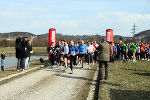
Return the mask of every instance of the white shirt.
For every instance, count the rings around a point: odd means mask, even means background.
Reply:
[[[137,51],[137,53],[140,53],[140,46],[136,47]]]
[[[94,53],[94,46],[92,45],[88,46],[87,46],[86,50],[88,54],[90,54]]]
[[[66,46],[64,46],[64,54],[69,54],[69,49],[68,45]]]

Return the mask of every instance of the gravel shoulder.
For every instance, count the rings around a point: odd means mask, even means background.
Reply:
[[[87,94],[88,97],[88,93],[90,89],[90,87],[93,81],[93,77],[95,72],[95,66],[90,70],[88,70],[88,65],[85,65],[85,68],[81,69],[80,66],[75,66],[74,69],[74,73],[72,74],[68,74],[70,70],[70,68],[65,72],[63,67],[59,66],[54,66],[53,68],[49,67],[45,68],[47,69],[39,70],[37,71],[21,77],[11,81],[5,84],[1,85],[0,86],[0,100],[78,100],[83,100],[87,98],[82,96]],[[87,90],[85,86],[87,86],[88,89]],[[85,88],[86,89],[85,94],[84,93]]]

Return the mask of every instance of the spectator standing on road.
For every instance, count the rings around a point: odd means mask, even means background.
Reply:
[[[25,48],[25,54],[26,52],[25,56],[26,55],[25,68],[29,68],[30,66],[29,67],[30,57],[30,51],[32,51],[32,42],[29,40],[27,40]]]
[[[4,71],[4,64],[6,55],[5,55],[4,51],[2,51],[1,56],[1,71]]]
[[[105,41],[103,40],[105,39],[102,39],[102,43],[99,45],[97,49],[98,53],[99,67],[99,79],[102,80],[103,78],[102,70],[103,68],[102,66],[104,63],[105,67],[105,80],[109,79],[108,78],[109,63],[111,54],[111,48],[109,43]]]
[[[25,63],[26,55],[25,50],[26,42],[25,38],[22,38],[22,36],[18,36],[18,38],[16,40],[16,47],[15,45],[16,53],[16,58],[18,59],[17,66],[17,71],[21,70],[20,69],[21,67],[24,72],[25,67]]]

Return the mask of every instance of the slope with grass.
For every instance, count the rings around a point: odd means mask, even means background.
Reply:
[[[112,62],[110,65],[109,80],[105,81],[106,80],[101,81],[100,90],[100,96],[101,100],[150,100],[150,62],[146,61],[139,61],[135,63],[131,62],[116,62],[113,64]]]

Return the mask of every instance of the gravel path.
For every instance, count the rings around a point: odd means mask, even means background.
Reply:
[[[24,76],[9,82],[0,86],[0,100],[75,100],[83,86],[86,80],[86,77],[90,71],[86,69],[89,67],[86,65],[84,69],[80,69],[80,67],[78,66],[74,68],[74,73],[72,74],[68,74],[70,70],[70,68],[68,68],[68,71],[64,72],[63,69],[65,68],[55,66],[52,68],[49,67],[43,70],[40,70]]]

